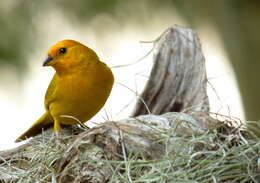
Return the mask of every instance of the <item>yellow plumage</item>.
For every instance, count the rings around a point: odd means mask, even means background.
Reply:
[[[114,80],[112,72],[104,63],[100,61],[98,57],[94,51],[80,43],[72,40],[65,40],[57,43],[48,51],[48,56],[43,66],[52,66],[56,71],[56,72],[47,90],[45,97],[45,107],[46,111],[41,118],[38,119],[26,132],[16,139],[16,142],[24,140],[27,138],[34,136],[41,132],[44,128],[53,125],[55,131],[60,130],[60,124],[71,125],[79,123],[79,121],[83,123],[93,117],[104,105],[109,95],[113,85]]]

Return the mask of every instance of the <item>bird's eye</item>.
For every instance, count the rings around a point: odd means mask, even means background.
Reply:
[[[65,48],[60,48],[59,51],[60,54],[62,54],[66,53],[67,49]]]

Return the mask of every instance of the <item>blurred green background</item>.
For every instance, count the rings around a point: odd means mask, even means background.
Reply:
[[[117,0],[77,0],[73,1],[69,0],[47,0],[43,1],[27,0],[20,1],[12,0],[2,0],[0,4],[0,59],[1,69],[10,68],[14,69],[12,73],[22,80],[28,69],[28,58],[33,54],[38,54],[47,48],[44,41],[46,37],[50,37],[53,32],[63,31],[62,23],[59,23],[60,19],[54,20],[47,20],[54,24],[56,23],[61,25],[54,30],[49,28],[45,18],[52,14],[62,15],[64,21],[69,22],[75,30],[83,26],[92,26],[96,34],[110,30],[119,30],[126,26],[133,24],[140,29],[163,11],[173,12],[186,22],[186,26],[192,27],[195,31],[203,27],[212,29],[219,34],[225,50],[235,72],[245,111],[246,119],[251,120],[260,120],[260,114],[259,110],[260,102],[260,87],[259,82],[260,74],[259,70],[260,66],[260,6],[260,2],[251,0],[198,0],[194,1],[174,0],[133,0],[129,1]],[[91,20],[99,18],[94,24]],[[89,25],[90,21],[93,24]]]

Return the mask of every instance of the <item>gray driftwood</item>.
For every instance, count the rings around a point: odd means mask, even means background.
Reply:
[[[14,149],[8,151],[0,152],[0,182],[27,182],[37,182],[42,179],[55,182],[105,182],[109,181],[115,168],[108,165],[107,160],[122,161],[126,161],[128,157],[134,155],[146,159],[157,160],[166,155],[169,151],[168,147],[174,141],[174,137],[184,135],[188,136],[195,133],[203,133],[207,125],[200,120],[203,114],[209,110],[208,99],[206,91],[206,83],[207,81],[203,55],[201,49],[198,38],[192,30],[185,28],[174,26],[167,30],[165,34],[161,37],[158,43],[154,58],[154,66],[149,80],[139,102],[138,102],[132,116],[139,116],[116,122],[109,121],[88,130],[77,130],[78,135],[67,129],[62,129],[63,137],[63,141],[58,144],[50,137],[51,130],[46,131],[43,135],[39,135],[26,144]],[[137,115],[148,113],[145,106],[142,102],[146,103],[151,113],[156,114],[168,113],[161,115],[154,115],[150,114],[141,116]],[[168,141],[161,141],[167,137]]]
[[[156,41],[156,50],[154,54],[154,64],[149,79],[143,92],[140,97],[144,100],[138,100],[133,113],[133,116],[137,116],[143,114],[148,114],[149,110],[153,114],[162,114],[168,112],[182,112],[191,113],[195,111],[205,112],[209,112],[209,103],[207,93],[207,80],[204,57],[201,48],[199,40],[196,34],[190,29],[175,26],[168,29],[165,34],[163,34],[158,43]]]

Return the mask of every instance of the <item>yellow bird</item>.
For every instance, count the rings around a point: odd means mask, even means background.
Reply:
[[[73,40],[64,40],[57,43],[50,48],[46,59],[43,64],[43,66],[50,66],[54,68],[56,72],[49,86],[45,95],[45,108],[46,112],[24,133],[17,138],[15,142],[18,142],[34,136],[40,133],[44,129],[53,125],[54,131],[59,132],[61,124],[66,125],[72,125],[81,122],[83,123],[93,117],[104,105],[111,91],[114,82],[114,78],[111,70],[106,64],[100,61],[96,53],[91,49],[80,43]]]

